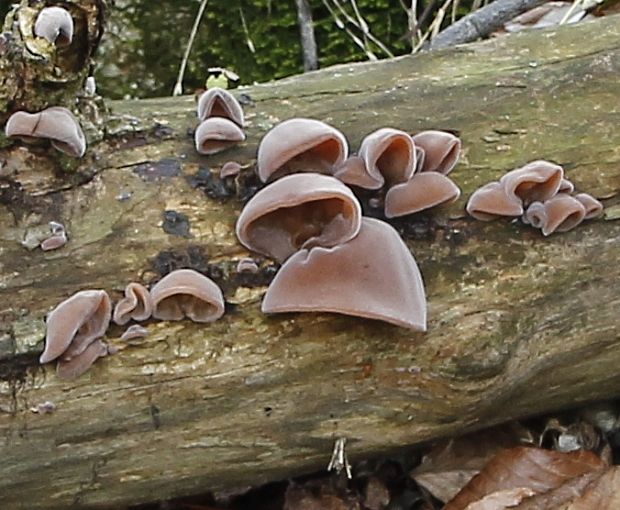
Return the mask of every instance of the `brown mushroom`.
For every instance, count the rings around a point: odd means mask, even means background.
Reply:
[[[272,183],[261,190],[247,203],[238,219],[236,226],[237,237],[242,244],[251,250],[265,255],[281,262],[300,249],[318,245],[328,247],[343,243],[357,235],[361,224],[361,206],[349,188],[333,177],[311,173],[305,173],[286,176]]]
[[[555,232],[564,232],[573,228],[583,221],[586,214],[586,210],[583,204],[575,198],[566,194],[559,194],[544,202],[545,216],[541,227],[543,235],[547,236]]]
[[[44,138],[49,139],[55,148],[71,156],[78,157],[83,156],[86,150],[86,141],[79,123],[73,114],[67,109],[63,107],[51,107],[37,113],[31,113],[19,111],[12,114],[5,127],[5,133],[7,137],[18,137],[26,142],[36,138]]]
[[[240,127],[244,126],[244,116],[242,107],[233,95],[228,91],[219,87],[215,87],[207,90],[201,95],[198,101],[197,113],[198,117],[201,122],[211,117],[220,117],[229,119]]]
[[[46,322],[47,328],[45,348],[40,358],[40,363],[46,363],[61,356],[69,358],[81,354],[93,342],[104,335],[110,320],[112,306],[108,294],[102,290],[87,290],[78,292],[61,303],[48,314]]]
[[[127,328],[120,338],[123,341],[131,342],[132,340],[141,339],[148,336],[149,332],[146,328],[138,324],[133,324]]]
[[[426,331],[426,302],[423,282],[414,258],[396,231],[386,223],[372,218],[363,218],[360,233],[348,242],[329,248],[315,247],[298,251],[285,262],[270,285],[262,303],[262,310],[266,313],[295,312],[331,312],[380,320],[418,331]]]
[[[489,221],[504,216],[520,216],[524,213],[522,202],[517,197],[508,195],[503,185],[498,182],[491,182],[481,187],[472,194],[467,204],[466,209],[469,214],[478,220]]]
[[[438,172],[447,175],[454,167],[458,161],[460,155],[461,143],[460,139],[454,135],[448,132],[433,130],[429,130],[418,133],[412,137],[415,145],[423,150],[424,154],[422,163],[419,167],[419,171],[425,172],[430,171]]]
[[[578,193],[574,198],[583,204],[586,210],[585,218],[583,218],[587,220],[595,218],[599,216],[603,211],[603,207],[602,203],[595,198],[590,195],[586,193]]]
[[[452,203],[460,197],[460,190],[451,179],[440,173],[428,171],[416,174],[407,183],[397,184],[389,189],[385,198],[385,214],[387,218],[399,217],[443,204]]]
[[[359,155],[351,155],[338,167],[334,170],[334,176],[346,184],[368,189],[377,189],[381,187],[381,182],[370,175],[367,170],[365,162]]]
[[[58,377],[65,379],[71,379],[76,378],[85,373],[99,357],[105,357],[108,353],[107,346],[99,340],[95,340],[88,345],[83,352],[65,360],[62,356],[58,362],[56,370]]]
[[[132,282],[127,285],[124,292],[125,297],[116,304],[113,314],[113,321],[119,325],[123,325],[127,323],[131,320],[142,321],[147,319],[151,316],[152,310],[152,305],[149,292],[144,286],[139,283]]]
[[[202,122],[195,131],[195,146],[197,151],[201,154],[209,155],[217,153],[227,149],[245,140],[245,135],[240,127],[229,119],[218,117],[210,117]]]
[[[73,19],[68,11],[60,7],[53,6],[43,8],[39,13],[35,22],[34,29],[35,36],[44,38],[50,43],[60,47],[68,46],[72,41],[74,29]]]
[[[574,191],[574,187],[573,183],[569,180],[565,178],[562,178],[560,186],[558,190],[558,193],[571,193]]]
[[[535,201],[543,202],[556,195],[562,183],[563,175],[563,170],[560,166],[544,160],[534,161],[520,168],[511,171],[504,175],[499,181],[504,187],[508,196],[521,201],[525,207]]]
[[[152,317],[162,320],[182,320],[185,316],[196,322],[211,322],[220,318],[224,313],[224,301],[222,292],[216,283],[209,278],[191,269],[180,269],[170,273],[159,281],[151,290],[150,294],[153,307]]]
[[[346,160],[348,153],[348,145],[345,137],[339,130],[323,122],[314,119],[302,118],[293,118],[280,123],[273,128],[264,136],[259,145],[257,159],[257,173],[262,182],[276,179],[284,175],[300,172],[311,172],[327,174],[331,174]]]
[[[242,167],[238,162],[232,161],[227,161],[222,167],[220,171],[220,178],[224,179],[228,177],[233,177],[239,174],[242,168]]]

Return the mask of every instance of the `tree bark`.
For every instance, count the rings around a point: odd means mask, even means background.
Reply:
[[[309,4],[307,0],[296,0],[297,13],[300,32],[300,40],[302,48],[304,67],[305,72],[318,69],[318,62],[317,49],[313,25],[312,12]]]
[[[285,477],[326,467],[335,437],[346,437],[351,459],[586,401],[620,396],[619,251],[620,130],[619,119],[620,25],[616,16],[594,22],[507,37],[459,48],[379,62],[339,66],[308,75],[237,90],[247,112],[247,143],[215,158],[196,155],[189,129],[196,126],[194,98],[190,97],[112,103],[107,139],[91,147],[77,169],[64,174],[51,155],[46,167],[31,164],[42,150],[5,142],[1,150],[0,215],[0,432],[4,440],[0,453],[0,491],[3,509],[24,509],[119,506]],[[415,255],[425,280],[429,304],[429,331],[424,335],[377,322],[327,314],[291,314],[264,317],[259,302],[274,269],[264,260],[257,276],[236,274],[236,260],[249,254],[235,240],[234,225],[243,201],[256,184],[252,173],[258,140],[275,122],[293,116],[322,118],[343,130],[354,149],[367,132],[389,124],[413,132],[430,128],[457,131],[463,140],[462,160],[452,175],[464,197],[450,208],[393,222]],[[107,336],[122,352],[98,361],[89,373],[73,381],[58,380],[52,367],[37,365],[45,334],[44,315],[59,302],[82,288],[104,288],[118,297],[128,281],[151,282],[173,267],[193,267],[213,276],[223,288],[229,307],[223,319],[206,327],[189,321],[148,323],[149,337],[138,345],[122,345],[120,328],[110,328]],[[463,204],[475,188],[526,162],[540,157],[561,163],[578,189],[605,200],[608,216],[551,238],[517,222],[481,223],[464,216]],[[64,222],[69,232],[69,244],[56,252],[27,251],[20,243],[35,236],[51,220]],[[236,184],[222,183],[210,173],[232,158],[247,165]],[[188,236],[169,234],[163,211],[185,214],[190,227]],[[44,414],[31,411],[46,400],[55,403],[55,412]]]

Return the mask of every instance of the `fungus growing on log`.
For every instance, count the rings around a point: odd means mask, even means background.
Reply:
[[[323,122],[314,119],[302,118],[294,118],[282,122],[274,127],[264,136],[259,145],[257,159],[257,173],[262,182],[276,179],[284,175],[300,172],[313,172],[327,174],[332,174],[344,162],[348,155],[348,145],[345,137],[339,130]]]
[[[146,337],[149,333],[147,329],[142,326],[138,324],[135,324],[128,327],[122,335],[120,340],[130,342],[130,341]]]
[[[61,356],[66,360],[83,353],[91,343],[104,335],[110,321],[112,306],[108,294],[102,290],[87,290],[78,292],[60,304],[49,313],[46,320],[47,328],[45,348],[40,357],[40,363],[47,363]]]
[[[215,87],[207,90],[201,95],[198,101],[197,112],[198,117],[201,122],[212,117],[219,117],[229,119],[240,127],[244,127],[244,115],[242,107],[234,96],[228,91],[219,87]]]
[[[491,182],[481,187],[472,194],[467,204],[466,209],[471,216],[482,221],[490,221],[500,217],[507,217],[520,216],[524,213],[522,202],[515,195],[509,196],[503,185],[498,182]]]
[[[201,154],[209,155],[217,153],[229,148],[236,144],[245,140],[245,135],[242,129],[236,124],[229,119],[218,117],[210,117],[202,122],[195,131],[195,146],[197,151]]]
[[[58,377],[65,379],[71,379],[76,378],[85,373],[99,357],[105,357],[108,353],[108,348],[101,340],[95,340],[89,344],[83,352],[70,358],[65,359],[61,357],[58,362],[56,370]]]
[[[242,167],[238,162],[232,161],[227,161],[222,167],[220,171],[220,178],[234,177],[240,173]]]
[[[27,142],[37,138],[49,139],[55,148],[73,157],[82,157],[86,150],[86,141],[79,123],[73,114],[67,109],[63,107],[51,107],[37,113],[31,113],[19,111],[12,114],[5,127],[5,133],[7,137],[17,137]]]
[[[403,327],[426,332],[426,302],[423,280],[414,258],[396,231],[387,223],[371,218],[363,218],[359,234],[347,242],[333,247],[318,246],[298,251],[285,262],[270,285],[262,303],[262,311],[266,313],[293,312],[330,312],[384,321]]]
[[[408,182],[392,186],[388,191],[385,198],[385,214],[387,218],[399,217],[410,214],[443,204],[452,203],[460,197],[460,190],[451,179],[440,173],[428,171],[414,175]]]
[[[580,202],[585,208],[586,212],[584,219],[589,220],[597,217],[601,215],[603,211],[603,207],[602,203],[590,195],[586,193],[579,193],[573,197]]]
[[[306,173],[286,176],[272,183],[258,192],[245,206],[236,224],[236,233],[240,242],[249,249],[282,262],[301,248],[316,246],[328,247],[343,243],[353,238],[359,232],[361,221],[361,206],[351,190],[336,178],[314,173]]]
[[[554,232],[565,232],[575,227],[582,222],[586,214],[586,210],[583,204],[575,198],[566,194],[559,194],[544,202],[543,204],[545,213],[540,227],[544,236],[548,236]]]
[[[69,12],[63,8],[54,6],[43,8],[39,13],[35,22],[34,29],[35,36],[44,38],[49,42],[59,47],[67,46],[71,44],[74,30],[74,22]]]
[[[163,278],[152,288],[150,292],[153,309],[152,316],[156,319],[174,321],[187,317],[195,322],[212,322],[220,318],[224,313],[224,302],[222,291],[214,281],[198,272],[190,269],[180,269],[170,273]]]
[[[138,321],[142,321],[147,319],[151,316],[152,310],[152,305],[149,291],[143,285],[133,282],[127,285],[124,292],[125,297],[116,304],[113,314],[113,321],[119,325],[123,325],[127,323],[132,319]]]
[[[454,167],[458,161],[460,155],[461,143],[460,139],[454,135],[448,132],[431,130],[418,133],[412,137],[415,146],[420,148],[423,152],[422,163],[418,165],[419,171],[425,172],[430,171],[438,172],[447,175]]]
[[[562,183],[563,175],[563,170],[561,166],[542,160],[534,161],[520,168],[511,171],[502,176],[499,182],[503,185],[508,196],[521,201],[524,206],[536,201],[544,202],[557,194]]]

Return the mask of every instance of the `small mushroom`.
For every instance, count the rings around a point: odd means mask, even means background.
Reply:
[[[109,324],[112,308],[110,298],[104,290],[86,290],[78,292],[61,303],[48,314],[46,322],[47,328],[45,348],[40,358],[40,363],[47,363],[61,356],[73,357],[79,355],[93,342],[104,335]]]
[[[385,199],[385,214],[387,218],[399,217],[443,204],[452,203],[460,197],[460,190],[452,180],[441,173],[428,171],[414,175],[408,182],[395,185],[388,190]]]
[[[258,273],[259,269],[258,265],[256,263],[253,259],[248,257],[244,257],[239,260],[236,267],[236,273],[249,273],[254,274]]]
[[[122,334],[121,339],[123,341],[130,341],[146,337],[149,333],[147,329],[142,326],[138,324],[135,324],[128,327],[126,331]]]
[[[119,325],[124,325],[132,319],[138,321],[142,321],[147,319],[151,316],[152,310],[152,305],[149,291],[143,285],[133,282],[127,285],[125,289],[125,297],[116,304],[113,315],[113,321]]]
[[[197,115],[201,122],[211,117],[220,117],[229,119],[240,127],[244,126],[244,115],[242,107],[234,96],[228,91],[219,87],[215,87],[207,90],[201,95],[198,101]]]
[[[344,162],[348,155],[348,145],[345,137],[339,130],[323,122],[314,119],[302,118],[293,118],[280,123],[273,128],[264,136],[259,145],[257,159],[257,173],[262,182],[276,179],[284,175],[300,172],[313,172],[327,174],[332,174]]]
[[[555,232],[564,232],[573,228],[583,221],[586,214],[586,210],[583,204],[575,198],[566,194],[559,194],[544,202],[545,215],[541,227],[543,235],[547,236]]]
[[[232,161],[227,161],[222,167],[220,171],[220,178],[234,177],[240,173],[242,167],[238,162]]]
[[[68,359],[61,357],[57,364],[56,371],[59,378],[66,379],[74,379],[85,373],[99,357],[107,356],[108,352],[107,346],[99,340],[95,340],[89,344],[83,352]]]
[[[546,221],[546,212],[545,207],[543,203],[538,201],[531,203],[523,215],[522,219],[523,223],[532,225],[535,228],[542,228]]]
[[[488,221],[504,216],[520,216],[524,213],[522,202],[517,197],[508,195],[503,185],[498,182],[491,182],[481,187],[472,194],[467,204],[466,209],[471,216],[479,220]]]
[[[40,246],[43,251],[47,251],[54,250],[60,248],[66,244],[67,240],[66,232],[64,230],[58,233],[53,233],[52,235],[41,242]]]
[[[525,207],[535,201],[543,202],[556,195],[561,185],[563,177],[563,169],[558,165],[542,160],[534,161],[520,168],[511,171],[504,175],[499,181],[504,187],[508,196],[512,197],[521,201]]]
[[[601,202],[596,199],[590,195],[586,193],[580,193],[574,196],[575,199],[582,203],[586,210],[585,218],[583,218],[587,220],[595,218],[599,216],[603,212],[604,208]]]
[[[162,320],[182,320],[185,316],[196,322],[211,322],[220,318],[224,313],[224,301],[222,292],[216,283],[209,278],[191,269],[180,269],[172,272],[163,278],[150,291],[153,308],[152,317]]]
[[[348,242],[329,248],[315,247],[298,251],[285,262],[270,285],[262,303],[262,311],[266,313],[295,312],[331,312],[380,320],[418,331],[426,331],[426,303],[424,287],[420,272],[413,256],[396,231],[387,223],[371,218],[363,218],[360,233]]]
[[[73,20],[69,12],[63,8],[59,7],[46,7],[40,11],[35,22],[34,29],[35,36],[44,38],[51,43],[59,47],[67,46],[71,44],[73,36],[74,28]]]
[[[420,166],[418,167],[421,172],[434,171],[447,175],[454,167],[458,161],[460,155],[461,143],[460,139],[454,135],[448,132],[433,130],[427,130],[419,133],[412,137],[415,146],[423,150],[424,155]]]
[[[328,247],[343,243],[357,235],[361,222],[361,206],[351,190],[336,178],[314,173],[290,175],[272,183],[261,190],[248,202],[239,216],[236,226],[236,233],[240,242],[251,250],[265,255],[281,262],[300,249],[312,246],[321,246]]]
[[[49,139],[55,148],[71,156],[82,157],[86,150],[86,141],[79,123],[73,114],[67,109],[63,107],[51,107],[37,113],[31,113],[19,111],[12,114],[5,127],[5,133],[7,137],[18,137],[26,141],[36,138],[42,138]]]
[[[245,135],[240,127],[233,122],[225,118],[217,117],[210,117],[201,123],[195,131],[195,146],[197,151],[201,154],[209,155],[217,153],[229,148],[240,142],[245,141]]]
[[[560,186],[558,190],[558,193],[571,193],[574,191],[574,187],[573,183],[569,180],[565,178],[562,178]]]

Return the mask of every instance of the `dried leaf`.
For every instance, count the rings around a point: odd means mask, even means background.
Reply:
[[[620,508],[620,467],[616,466],[611,468],[594,482],[588,486],[584,494],[566,507],[562,507],[562,510],[590,510],[594,509],[601,510],[616,510]],[[561,510],[559,508],[553,510]]]
[[[495,492],[486,496],[477,502],[471,503],[466,507],[466,510],[504,510],[508,508],[513,508],[520,503],[523,499],[534,495],[534,491],[529,488],[514,488]]]

